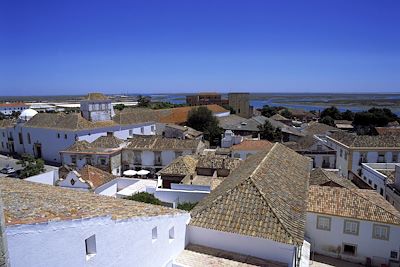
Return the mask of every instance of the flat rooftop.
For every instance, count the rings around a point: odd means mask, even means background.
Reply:
[[[209,266],[213,267],[228,266],[226,267],[232,266],[239,267],[254,266],[279,267],[288,266],[287,264],[273,261],[270,261],[250,256],[226,251],[203,246],[197,245],[189,244],[183,252],[176,258],[175,263],[190,267],[198,267]]]
[[[136,217],[148,217],[166,215],[176,215],[184,213],[183,211],[139,202],[97,195],[93,193],[85,192],[64,188],[25,181],[17,179],[3,178],[0,181],[1,196],[4,206],[4,210],[5,222],[7,226],[15,225],[28,224],[43,223],[51,221],[63,221],[107,216],[115,220],[126,219]]]

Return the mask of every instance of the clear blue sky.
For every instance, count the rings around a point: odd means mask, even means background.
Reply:
[[[109,93],[129,92],[134,93],[209,91],[294,92],[400,92],[400,0],[319,0],[315,1],[253,0],[175,1],[171,0],[149,1],[58,0],[40,1],[1,0],[0,5],[0,95],[83,94],[94,90]]]

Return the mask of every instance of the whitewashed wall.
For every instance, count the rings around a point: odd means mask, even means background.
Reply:
[[[334,257],[338,256],[337,252],[332,252],[339,247],[342,248],[344,242],[345,243],[357,245],[357,252],[356,256],[351,256],[341,253],[340,258],[351,261],[365,263],[366,257],[374,258],[375,257],[389,259],[391,250],[399,251],[400,245],[400,226],[378,223],[379,224],[390,226],[390,231],[389,240],[381,240],[372,238],[373,224],[375,223],[370,221],[357,220],[349,218],[324,215],[331,218],[331,231],[320,230],[316,228],[317,222],[317,214],[309,212],[307,213],[306,228],[306,235],[311,241],[312,250],[318,253]],[[344,234],[344,219],[359,221],[359,235]]]
[[[292,266],[295,255],[296,247],[286,244],[276,242],[272,240],[248,236],[225,232],[202,228],[190,225],[189,224],[187,232],[188,236],[187,242],[191,243],[224,250],[257,257],[264,259],[277,261],[288,264],[288,266]]]
[[[54,185],[56,180],[58,180],[58,168],[53,170],[52,170],[33,176],[29,177],[25,179],[27,181],[45,184],[52,185]]]
[[[261,151],[259,150],[236,150],[232,152],[232,157],[237,158],[239,158],[243,160],[247,159],[248,156],[255,154]]]
[[[14,226],[8,226],[6,232],[11,266],[28,266],[32,267],[55,266],[59,267],[99,266],[163,266],[172,260],[183,251],[185,244],[186,225],[189,220],[189,213],[185,213],[178,215],[171,215],[133,218],[115,221],[108,216],[89,219],[46,223],[30,225]],[[86,259],[85,240],[93,235],[96,239],[96,255],[88,260]],[[156,241],[152,240],[152,227],[157,227],[158,237]],[[169,240],[169,230],[173,226],[175,230],[175,240]]]

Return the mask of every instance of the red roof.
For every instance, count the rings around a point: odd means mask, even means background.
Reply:
[[[10,103],[0,103],[0,107],[27,107],[29,106],[22,102],[12,102]]]

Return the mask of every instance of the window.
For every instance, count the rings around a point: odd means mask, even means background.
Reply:
[[[31,140],[30,133],[27,134],[28,144],[31,144]]]
[[[374,185],[374,189],[376,190],[377,189],[377,185],[375,183]]]
[[[359,222],[356,221],[346,220],[344,222],[344,233],[347,234],[358,235],[359,229]]]
[[[86,255],[86,260],[88,260],[94,256],[96,255],[96,242],[95,235],[92,235],[92,236],[86,239],[85,238]]]
[[[5,143],[1,142],[2,148],[4,148],[4,144]]]
[[[137,164],[141,164],[141,151],[135,151],[134,154],[134,163]]]
[[[59,140],[60,136],[60,133],[57,133],[57,137]]]
[[[67,139],[67,134],[64,134],[64,139]]]
[[[398,160],[398,156],[394,151],[392,154],[392,162],[396,163]]]
[[[345,160],[347,160],[348,155],[346,151],[345,150],[344,155]]]
[[[383,188],[380,188],[380,193],[383,197]]]
[[[385,161],[385,155],[383,153],[379,153],[378,158],[378,163],[384,163]]]
[[[129,131],[129,136],[132,136],[133,134],[133,130],[131,128]]]
[[[343,151],[344,150],[340,149],[340,157],[344,156],[343,155]]]
[[[331,218],[322,216],[317,216],[317,229],[323,230],[330,231],[331,225]]]
[[[397,261],[398,257],[398,252],[396,251],[391,251],[390,254],[390,258],[392,259],[396,259]]]
[[[154,152],[155,158],[155,165],[161,165],[162,163],[161,156],[161,152]]]
[[[389,226],[374,224],[373,227],[373,237],[374,239],[389,240]]]
[[[141,127],[141,134],[144,134],[144,127]]]
[[[157,239],[157,227],[154,227],[152,230],[152,240],[154,243]]]
[[[170,242],[174,240],[175,238],[175,236],[174,227],[171,227],[169,231],[169,240]]]
[[[356,255],[357,246],[352,244],[343,244],[343,254],[354,255]]]
[[[181,151],[175,151],[175,158],[182,156],[183,152]]]
[[[106,159],[104,158],[100,158],[100,165],[104,165],[102,166],[106,165]]]
[[[151,132],[154,132],[155,130],[155,126],[153,124],[151,127]]]
[[[86,156],[85,158],[86,164],[92,165],[92,160],[91,156]]]
[[[4,132],[2,133],[3,137],[5,137],[5,133]]]
[[[19,143],[22,144],[23,144],[23,140],[22,133],[18,133],[19,139]]]
[[[372,182],[369,178],[368,183],[370,185],[372,185]]]
[[[72,164],[76,164],[77,160],[76,155],[71,155],[71,162]]]

